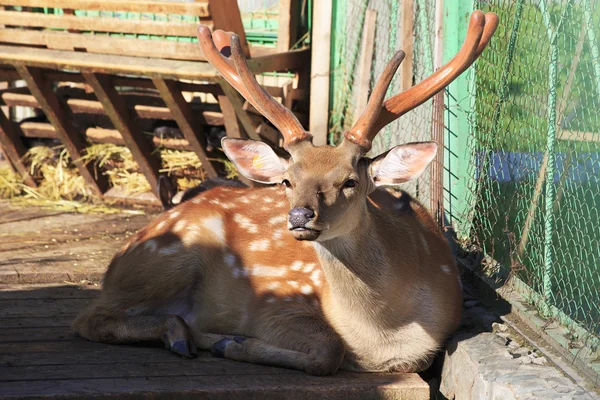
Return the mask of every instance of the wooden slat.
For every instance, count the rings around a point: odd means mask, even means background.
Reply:
[[[180,79],[210,81],[214,81],[219,77],[219,73],[208,63],[201,63],[189,61],[154,59],[113,55],[105,55],[67,51],[28,48],[13,46],[0,45],[0,62],[13,65],[22,64],[35,67],[42,67],[51,69],[84,70],[99,73],[150,77],[157,76],[167,79]],[[282,54],[276,54],[250,59],[248,63],[252,71],[256,74],[276,71],[301,69],[309,62],[310,54],[310,49],[301,49]]]
[[[126,145],[120,132],[114,129],[92,128],[88,128],[85,132],[87,139],[93,143],[99,143],[121,145]],[[26,122],[21,124],[22,131],[25,137],[54,139],[59,138],[51,124],[44,123]],[[170,149],[192,151],[192,149],[188,141],[184,139],[164,138],[153,136],[152,139],[153,146]]]
[[[238,93],[230,84],[225,81],[222,81],[221,86],[223,91],[229,100],[237,118],[241,124],[247,136],[248,137],[254,140],[260,140],[260,138],[256,132],[257,127],[250,118],[247,113],[243,108],[244,103],[241,97]],[[228,118],[224,114],[224,118]]]
[[[51,82],[44,79],[39,69],[18,65],[17,70],[40,105],[45,114],[56,130],[59,138],[64,145],[78,170],[86,182],[97,196],[101,196],[108,186],[107,178],[102,175],[95,176],[92,164],[85,164],[79,160],[85,153],[85,144],[81,137],[74,131],[70,122],[70,118],[69,113],[64,110],[52,90]]]
[[[108,54],[142,57],[154,57],[164,59],[183,60],[206,61],[203,55],[196,43],[188,43],[165,40],[153,40],[126,38],[76,33],[12,29],[5,28],[0,30],[0,42],[25,45],[45,46],[49,49],[60,50],[84,50],[89,53]]]
[[[236,33],[240,38],[243,50],[248,59],[250,56],[250,52],[238,5],[237,0],[209,0],[210,13],[214,24],[214,29],[219,29]]]
[[[23,161],[23,157],[25,156],[27,151],[20,137],[20,128],[10,120],[6,116],[3,110],[0,110],[0,144],[9,160],[23,178],[25,184],[32,187],[36,187],[37,185],[33,178],[29,175],[29,170]]]
[[[142,104],[133,104],[125,95],[128,108],[132,110],[134,117],[165,120],[172,120],[173,116],[167,107],[154,106]],[[104,109],[99,101],[70,98],[66,102],[72,113],[105,114]],[[35,108],[41,107],[33,95],[7,92],[0,95],[0,104],[5,104],[9,106],[19,106]],[[195,110],[193,111],[201,113],[203,119],[209,125],[221,126],[224,125],[222,113],[208,110],[203,110],[199,111]]]
[[[182,2],[157,1],[143,0],[126,1],[118,0],[13,0],[0,0],[0,6],[18,6],[40,8],[46,7],[51,8],[64,8],[80,10],[137,12],[167,14],[190,15],[192,16],[209,17],[208,1]]]
[[[154,194],[158,196],[158,180],[160,165],[159,160],[151,154],[152,149],[149,143],[144,140],[143,134],[137,125],[133,121],[124,101],[112,85],[108,76],[86,72],[83,72],[84,76],[87,82],[93,89],[96,96],[104,108],[107,115],[111,120],[114,126],[118,129],[138,166],[152,188]]]
[[[0,25],[31,27],[51,28],[80,31],[85,31],[138,34],[143,34],[161,36],[195,37],[197,29],[198,23],[143,20],[135,20],[105,17],[90,17],[71,15],[32,13],[16,11],[8,11],[0,10]],[[212,20],[200,20],[202,24],[212,27]]]
[[[166,81],[161,78],[154,78],[153,81],[182,132],[184,136],[200,159],[203,168],[210,177],[218,177],[219,163],[215,161],[215,156],[211,157],[207,155],[206,150],[207,142],[206,137],[202,131],[202,127],[193,114],[190,106],[184,98],[176,81]]]
[[[279,0],[279,21],[277,43],[278,52],[286,52],[294,45],[298,34],[297,30],[299,17],[300,7],[299,0]]]

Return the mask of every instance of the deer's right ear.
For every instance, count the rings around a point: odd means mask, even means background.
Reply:
[[[288,161],[278,156],[268,144],[258,141],[237,139],[231,138],[223,138],[222,142],[222,147],[226,155],[236,166],[241,174],[254,181],[267,184],[277,183],[281,182],[288,165]]]

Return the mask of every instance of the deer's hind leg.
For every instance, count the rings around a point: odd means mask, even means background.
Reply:
[[[130,315],[121,308],[117,309],[104,306],[101,298],[80,314],[72,324],[72,329],[80,336],[92,341],[114,344],[124,344],[148,341],[163,341],[167,349],[188,358],[194,357],[197,352],[189,327],[183,318],[178,315],[143,315]],[[142,310],[143,307],[136,307]]]

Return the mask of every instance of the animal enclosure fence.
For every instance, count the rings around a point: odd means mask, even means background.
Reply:
[[[594,0],[539,0],[433,1],[353,0],[348,2],[338,1],[334,9],[333,77],[330,123],[330,137],[334,142],[353,121],[356,109],[361,107],[361,64],[365,63],[364,44],[369,38],[369,19],[375,10],[372,68],[367,88],[371,88],[395,50],[404,49],[410,54],[389,93],[395,93],[431,74],[435,68],[438,51],[446,63],[456,52],[465,36],[469,15],[475,9],[498,13],[500,25],[490,45],[474,65],[443,93],[444,118],[443,187],[444,223],[455,231],[460,244],[459,257],[495,276],[510,276],[507,285],[518,290],[542,316],[565,325],[571,334],[565,345],[571,350],[586,348],[585,364],[597,370],[600,329],[600,132],[600,47],[600,6]],[[373,154],[407,141],[428,140],[435,135],[434,106],[430,101],[391,125],[376,139]],[[436,181],[426,175],[408,189],[428,206]],[[436,26],[436,4],[443,7]]]

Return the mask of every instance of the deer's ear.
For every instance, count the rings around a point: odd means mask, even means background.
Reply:
[[[369,173],[376,186],[398,184],[418,178],[435,157],[437,153],[437,143],[433,142],[423,142],[421,143],[413,143],[397,146],[373,159],[369,169]]]
[[[288,161],[278,156],[268,144],[258,141],[229,138],[223,138],[222,142],[222,147],[226,155],[236,166],[241,174],[250,179],[257,182],[268,184],[281,182],[288,165]]]

